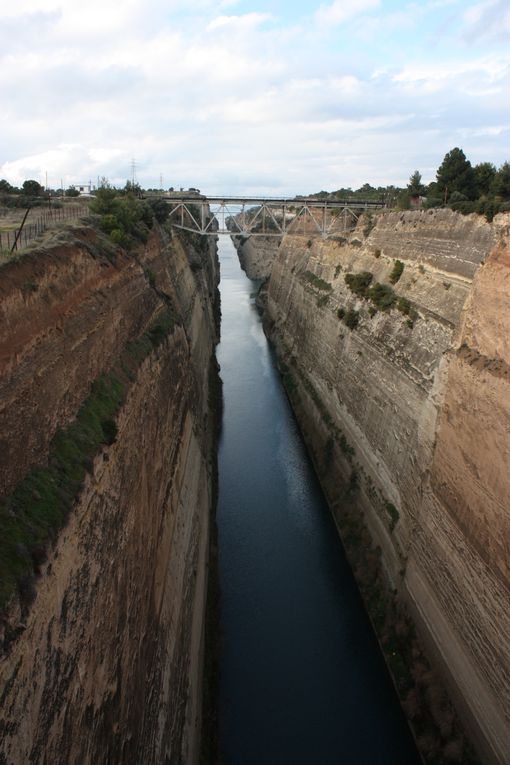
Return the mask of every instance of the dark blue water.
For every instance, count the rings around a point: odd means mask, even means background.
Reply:
[[[221,616],[223,635],[220,669],[220,741],[223,765],[411,765],[419,761],[347,563],[335,527],[309,461],[279,379],[252,298],[254,287],[241,270],[231,240],[220,236],[222,333],[219,355],[224,394],[224,416],[219,455],[219,501],[218,514]]]

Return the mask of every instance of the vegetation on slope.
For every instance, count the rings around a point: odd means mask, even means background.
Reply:
[[[376,282],[372,284],[373,276],[371,272],[364,271],[357,273],[347,273],[344,278],[349,289],[357,296],[372,303],[368,313],[373,316],[377,310],[386,311],[396,307],[400,312],[409,317],[410,325],[418,316],[417,312],[410,301],[406,297],[398,297],[390,285]],[[356,311],[339,308],[338,315],[352,330],[358,323],[359,317]],[[400,277],[405,265],[397,259],[389,278],[394,284]]]
[[[94,458],[105,445],[111,445],[117,437],[116,417],[125,401],[127,391],[138,367],[150,352],[162,343],[175,324],[174,313],[169,306],[158,317],[144,335],[127,345],[111,372],[101,376],[93,383],[90,394],[81,406],[75,419],[67,427],[56,432],[50,444],[47,464],[32,469],[11,494],[0,503],[0,614],[17,589],[22,603],[29,604],[34,594],[34,577],[46,558],[48,545],[56,539],[59,530],[63,527],[74,502],[81,492],[86,475],[91,472]]]

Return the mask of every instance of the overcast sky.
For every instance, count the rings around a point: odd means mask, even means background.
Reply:
[[[170,187],[198,187],[207,193],[307,193],[346,186],[404,184],[416,168],[428,183],[448,150],[459,145],[473,163],[510,161],[510,0],[427,0],[411,3],[400,0],[291,0],[16,0],[0,8],[0,75],[1,91],[0,175],[15,185],[30,177],[55,187],[106,177],[117,186],[131,177],[131,159],[136,159],[136,179],[145,187]]]

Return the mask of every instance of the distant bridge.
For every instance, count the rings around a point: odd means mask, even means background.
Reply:
[[[242,236],[271,236],[280,237],[287,233],[319,234],[324,237],[340,231],[347,231],[353,228],[361,214],[385,207],[383,200],[379,202],[349,199],[339,200],[304,198],[217,196],[204,197],[199,195],[170,193],[161,197],[171,205],[170,220],[174,227],[202,235],[228,234]]]

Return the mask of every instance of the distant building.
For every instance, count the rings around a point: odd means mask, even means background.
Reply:
[[[80,196],[90,196],[92,191],[92,186],[91,182],[83,184],[78,184],[76,187],[80,194]]]

